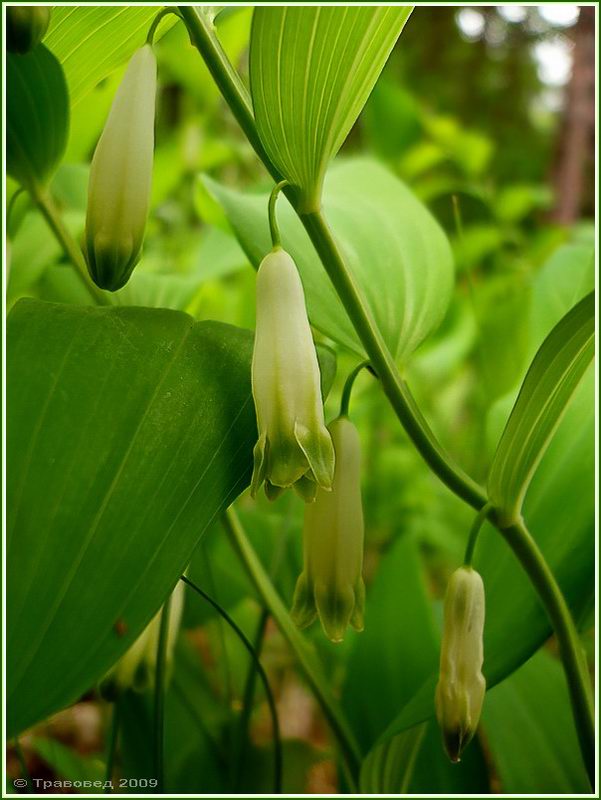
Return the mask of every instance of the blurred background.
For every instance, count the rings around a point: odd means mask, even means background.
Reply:
[[[593,7],[554,3],[543,6],[417,6],[341,155],[372,153],[407,183],[441,223],[454,247],[457,291],[444,324],[417,352],[408,369],[408,379],[430,422],[449,450],[476,479],[483,480],[505,416],[542,334],[540,284],[549,281],[563,293],[592,285],[595,200],[595,24]],[[157,43],[160,89],[152,211],[143,259],[136,271],[138,292],[149,291],[148,304],[181,307],[199,318],[214,318],[252,329],[254,325],[254,275],[220,208],[202,180],[205,174],[239,189],[265,189],[271,184],[225,105],[180,23]],[[472,513],[438,483],[414,452],[373,380],[366,374],[358,380],[352,409],[364,447],[365,571],[369,588],[388,570],[368,600],[366,624],[379,648],[352,660],[355,633],[336,650],[314,628],[310,632],[352,720],[360,724],[367,707],[394,705],[386,683],[379,688],[360,680],[366,660],[378,653],[398,664],[398,681],[420,665],[384,644],[401,625],[423,624],[396,613],[388,598],[394,581],[418,563],[419,583],[438,615],[446,578],[461,556]],[[188,597],[178,649],[181,663],[168,697],[167,748],[179,791],[270,791],[271,776],[270,722],[264,698],[237,640],[215,614],[196,597]],[[285,791],[323,793],[342,790],[326,722],[300,676],[283,638],[260,608],[217,526],[205,539],[191,569],[198,581],[230,611],[259,646],[275,690],[285,747]],[[556,773],[554,757],[534,775],[517,748],[495,738],[493,725],[472,745],[461,768],[451,768],[443,759],[436,729],[430,729],[410,787],[413,792],[578,791],[581,773]],[[94,692],[25,736],[21,741],[28,770],[37,777],[102,776],[108,709]],[[24,206],[12,238],[8,305],[25,295],[70,302],[88,302],[69,279],[59,249],[38,214]],[[73,108],[68,153],[52,187],[68,224],[79,238],[84,226],[88,164],[124,68],[119,68]],[[301,502],[288,494],[273,505],[241,499],[241,518],[287,604],[300,568]],[[120,774],[148,774],[143,744],[148,697],[132,695],[124,712]],[[246,78],[251,7],[221,11],[216,26],[227,53]],[[251,679],[254,695],[240,772],[232,776],[226,758]],[[357,359],[341,351],[337,380],[327,404],[329,418],[335,414],[343,379]],[[551,688],[562,683],[552,641],[544,651]],[[593,658],[592,608],[587,608],[579,621]],[[488,701],[491,720],[511,701],[492,690]],[[15,751],[9,747],[8,773],[16,777],[20,769]],[[532,690],[522,671],[513,699]],[[132,302],[131,287],[118,294],[123,305]],[[150,280],[168,274],[168,283]]]

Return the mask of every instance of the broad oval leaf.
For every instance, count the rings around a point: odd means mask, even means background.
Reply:
[[[206,527],[249,483],[256,429],[250,390],[251,333],[221,323],[195,321],[177,311],[135,308],[85,308],[22,300],[14,308],[8,320],[7,477],[7,555],[12,563],[7,588],[7,679],[8,731],[12,736],[71,702],[87,690],[128,647],[157,610],[183,570]],[[322,354],[322,371],[331,379],[332,358]]]
[[[120,7],[96,5],[84,6],[54,6],[50,28],[44,42],[57,57],[63,66],[69,87],[72,106],[76,105],[82,98],[115,69],[128,60],[135,50],[144,45],[149,29],[161,6],[124,6]],[[155,41],[175,24],[177,17],[170,13],[159,25]]]
[[[8,173],[28,189],[34,189],[47,183],[58,166],[66,148],[69,126],[69,100],[67,86],[61,66],[54,55],[43,45],[39,45],[26,55],[7,54],[7,95],[6,152]]]
[[[277,7],[265,6],[254,10],[250,47],[250,85],[258,133],[267,153],[284,177],[299,190],[299,211],[319,210],[322,184],[329,161],[337,153],[360,113],[384,65],[411,12],[412,7],[354,6]]]
[[[594,294],[590,293],[562,318],[543,343],[536,355],[523,382],[519,395],[498,445],[488,479],[489,498],[498,510],[503,523],[509,525],[519,517],[528,486],[572,395],[594,354]]]
[[[352,273],[389,348],[399,362],[405,361],[413,351],[440,323],[447,309],[453,285],[452,255],[446,236],[436,221],[405,185],[381,164],[367,158],[358,158],[336,163],[327,175],[324,190],[324,204],[327,217]],[[283,246],[293,257],[301,272],[311,323],[326,335],[363,356],[363,348],[307,234],[287,200],[282,195],[278,201],[278,214]],[[224,187],[205,177],[205,183],[221,204],[251,263],[256,267],[271,247],[267,215],[268,195],[243,194]]]

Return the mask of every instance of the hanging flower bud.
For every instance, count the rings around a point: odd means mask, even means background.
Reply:
[[[132,58],[116,94],[106,123],[93,157],[90,173],[85,238],[85,254],[91,277],[100,288],[115,291],[126,285],[140,256],[149,207],[152,178],[156,81],[156,60],[151,45],[144,45]]]
[[[364,533],[360,481],[360,442],[356,429],[347,417],[339,417],[329,426],[335,451],[336,463],[331,493],[318,489],[314,504],[306,505],[304,523],[304,569],[297,582],[291,615],[301,629],[312,623],[318,614],[327,637],[335,642],[341,642],[349,622],[358,632],[363,629],[365,589],[362,577],[363,545]]]
[[[143,691],[153,685],[155,675],[158,644],[162,612],[162,607],[141,634],[124,654],[109,671],[103,679],[100,686],[101,692],[107,699],[112,699],[122,691],[128,689]],[[168,674],[172,662],[174,648],[178,633],[184,604],[184,584],[179,580],[171,596],[166,647],[166,662]]]
[[[51,15],[51,8],[47,6],[15,5],[9,5],[6,10],[7,42],[7,49],[11,52],[22,54],[27,53],[36,47],[42,40],[49,26]]]
[[[451,761],[458,762],[464,749],[474,735],[479,721],[485,693],[486,683],[481,671],[483,660],[483,632],[485,612],[484,586],[480,575],[470,567],[461,567],[450,577],[444,603],[444,622],[440,664],[440,672],[435,701],[437,718],[443,734],[445,748]]]
[[[264,480],[267,497],[274,500],[285,488],[293,486],[306,501],[313,501],[318,486],[324,489],[331,489],[334,469],[334,448],[324,421],[319,366],[306,311],[303,287],[294,261],[283,249],[277,248],[264,258],[258,270],[256,296],[256,330],[252,366],[252,386],[257,418],[259,438],[254,450],[254,468],[250,492],[254,497]]]

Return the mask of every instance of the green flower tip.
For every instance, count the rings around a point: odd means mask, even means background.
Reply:
[[[305,502],[313,502],[319,487],[325,490],[331,489],[334,472],[334,448],[324,420],[319,366],[307,315],[302,284],[293,259],[283,250],[277,247],[263,259],[257,274],[257,319],[252,368],[252,383],[259,435],[254,451],[254,466],[251,484],[251,496],[255,496],[263,483],[268,499],[274,499],[287,488],[293,487]]]
[[[7,6],[6,15],[7,37],[7,50],[22,55],[32,50],[42,41],[49,27],[51,16],[51,8],[47,6],[17,5]]]

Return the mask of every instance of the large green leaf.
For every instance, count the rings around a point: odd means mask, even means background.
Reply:
[[[341,147],[362,109],[384,65],[411,12],[412,7],[354,6],[277,7],[265,6],[254,10],[250,48],[250,83],[258,133],[269,156],[285,178],[300,190],[299,207],[303,211],[319,209],[322,185],[328,163]]]
[[[77,6],[54,6],[49,30],[44,42],[57,57],[63,66],[69,87],[71,102],[74,106],[91,90],[132,55],[138,48],[143,46],[152,21],[160,10],[161,6],[124,6],[120,7],[99,5]],[[155,40],[175,24],[176,16],[170,14],[160,24]]]
[[[351,271],[391,351],[402,362],[440,322],[448,306],[453,282],[452,256],[447,239],[436,221],[405,185],[383,166],[366,157],[337,163],[329,172],[324,189],[325,212]],[[362,355],[363,349],[308,236],[286,199],[282,196],[278,202],[278,212],[284,248],[293,256],[301,274],[312,324],[328,336]],[[206,184],[222,205],[251,263],[256,267],[271,247],[267,216],[267,195],[243,194],[224,187],[205,177]]]
[[[545,651],[541,651],[505,681],[489,693],[484,709],[483,724],[488,745],[502,793],[539,794],[587,794],[591,789],[587,779],[570,710],[566,687],[560,663]]]
[[[7,590],[7,686],[9,735],[13,735],[69,703],[91,686],[132,642],[168,594],[208,525],[248,484],[256,429],[250,390],[251,333],[215,322],[196,323],[184,313],[137,308],[83,308],[22,300],[13,308],[8,323],[7,508],[8,512],[7,551],[11,566]],[[332,357],[321,357],[327,380],[332,378]]]
[[[368,591],[366,602],[366,630],[354,640],[342,696],[342,702],[363,746],[367,751],[394,716],[396,711],[406,703],[422,684],[424,677],[437,668],[438,660],[438,634],[426,592],[421,564],[415,541],[408,534],[400,537],[383,557],[373,584]],[[373,681],[373,670],[376,660],[379,664],[377,681]]]
[[[489,497],[508,524],[519,517],[528,486],[571,397],[593,356],[595,315],[594,293],[584,298],[555,326],[537,353],[524,380],[521,390],[498,446],[488,478]]]
[[[8,53],[6,78],[7,84],[6,156],[8,173],[27,188],[44,185],[57,167],[66,148],[69,125],[69,100],[67,86],[62,68],[53,54],[43,45],[39,45],[26,55]]]
[[[404,731],[373,749],[363,761],[360,776],[360,786],[362,794],[407,794],[416,760],[426,729],[426,723]]]

